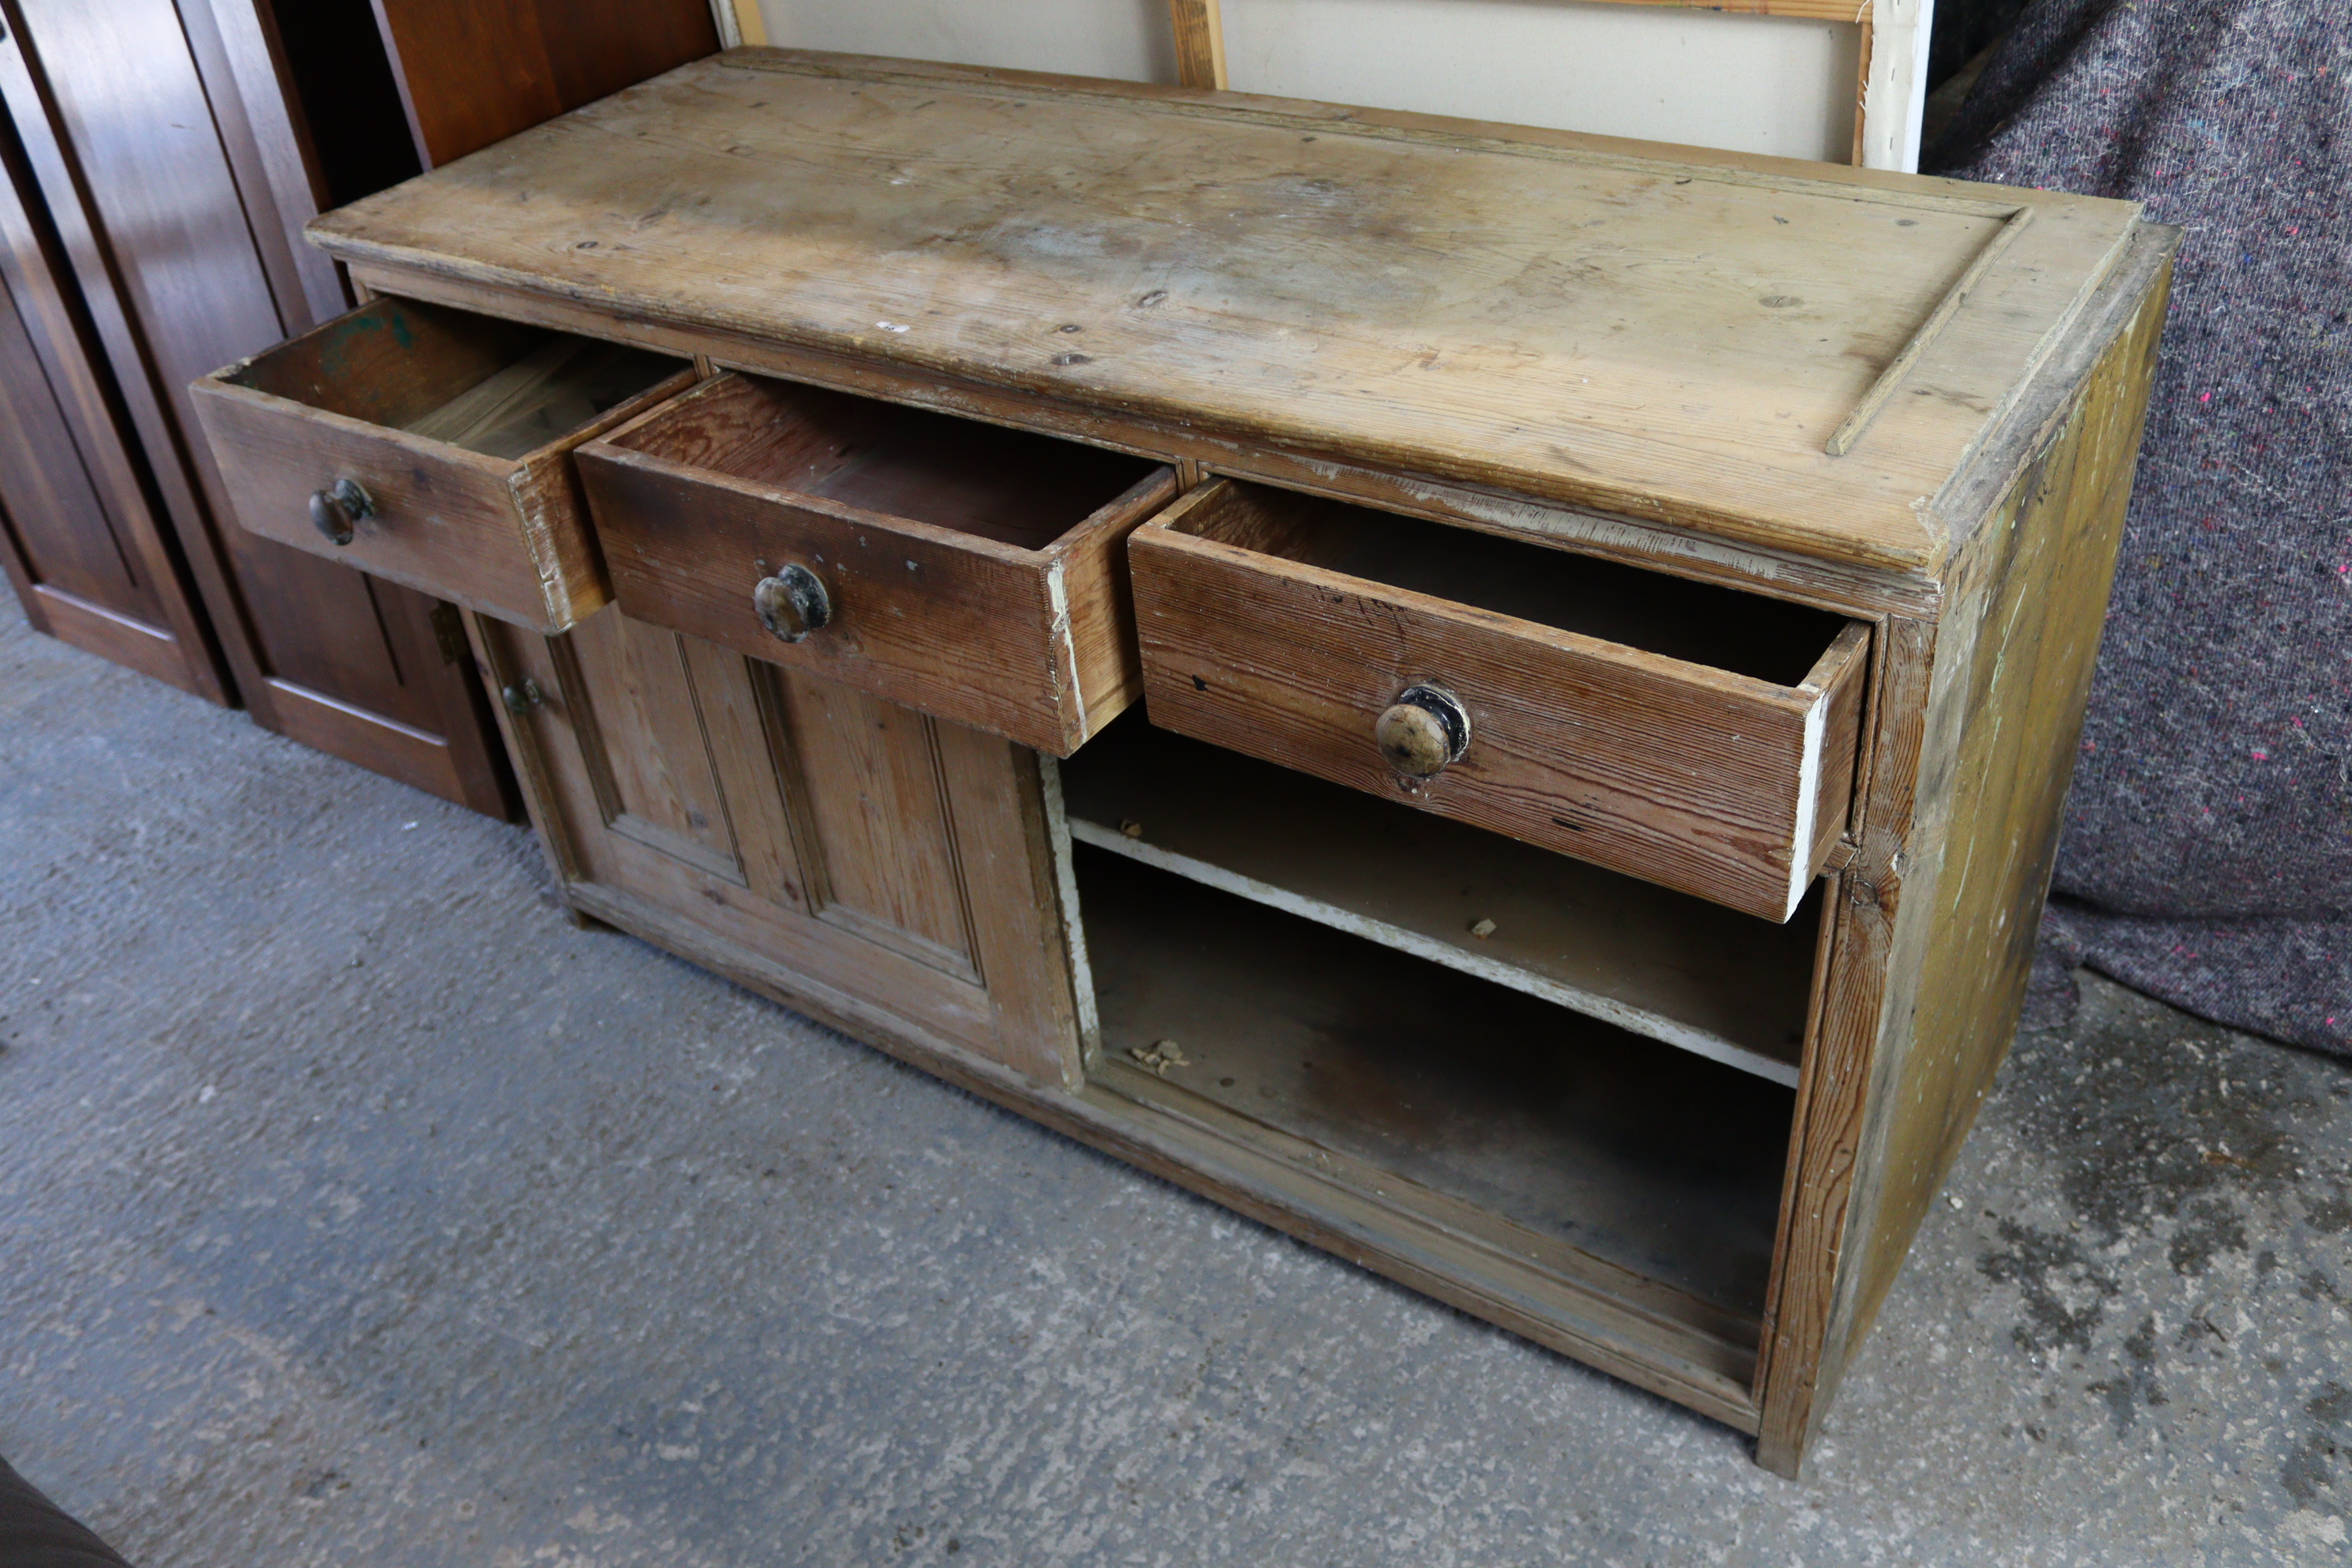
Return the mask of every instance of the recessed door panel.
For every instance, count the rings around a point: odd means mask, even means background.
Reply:
[[[1050,1081],[1076,1081],[1077,1042],[1034,755],[997,738],[930,720],[833,682],[782,671],[706,641],[630,621],[609,608],[554,639],[477,616],[467,618],[489,682],[511,697],[504,721],[534,821],[574,904],[731,975],[858,1028],[950,1043]]]
[[[823,679],[762,669],[785,692],[780,713],[787,726],[777,749],[804,805],[804,863],[822,874],[813,888],[818,913],[966,978],[979,979],[970,912],[944,782],[938,723],[920,714]]]

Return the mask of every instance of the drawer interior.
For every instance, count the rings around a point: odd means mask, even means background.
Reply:
[[[684,363],[655,353],[415,301],[385,298],[259,356],[226,378],[230,383],[373,425],[398,429],[493,458],[519,458],[551,444],[679,372]]]
[[[649,419],[610,438],[613,445],[795,493],[1027,549],[1043,550],[1129,490],[1160,467],[1150,459],[800,384],[734,373],[706,384]]]
[[[1225,496],[1175,521],[1174,531],[1391,587],[1785,686],[1801,684],[1847,622],[1824,611],[1537,544],[1244,481],[1228,481]]]

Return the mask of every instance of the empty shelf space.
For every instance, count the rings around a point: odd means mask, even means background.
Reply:
[[[1090,1082],[1174,1113],[1255,1130],[1253,1137],[1373,1198],[1471,1235],[1651,1316],[1753,1352],[1768,1278],[1794,1096],[1780,1088],[1488,984],[1079,845],[1073,853],[1103,1037]]]
[[[1793,920],[1780,925],[1511,839],[1157,729],[1131,713],[1062,765],[1062,787],[1071,834],[1077,840],[1421,957],[1791,1087],[1795,1085],[1817,941],[1816,891]]]

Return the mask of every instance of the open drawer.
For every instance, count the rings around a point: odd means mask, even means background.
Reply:
[[[1173,470],[1152,460],[796,384],[729,373],[581,449],[579,461],[620,606],[628,616],[855,687],[887,700],[1066,757],[1139,696],[1142,678],[1129,640],[1125,544],[1129,531],[1176,493]]]
[[[691,384],[692,366],[667,356],[422,303],[386,297],[194,384],[194,401],[240,521],[247,530],[536,630],[560,633],[610,599],[568,457],[579,443]]]
[[[1129,552],[1150,715],[1153,723],[1777,921],[1789,919],[1841,835],[1850,805],[1868,627],[1817,610],[1556,550],[1244,482],[1216,479],[1133,534]],[[1445,877],[1444,866],[1397,866],[1395,875]]]

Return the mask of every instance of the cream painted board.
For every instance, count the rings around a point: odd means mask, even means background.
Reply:
[[[740,0],[741,10],[759,12],[769,45],[1162,83],[1177,81],[1174,45],[1166,0],[1023,0],[1016,5],[997,0]]]
[[[1860,28],[1838,23],[1653,5],[1576,3],[1572,0],[1222,0],[1230,86],[1238,90],[1460,116],[1821,161],[1848,163],[1852,153]]]
[[[1559,0],[1223,0],[1223,32],[1234,89],[1839,163],[1853,162],[1858,143],[1870,167],[1916,167],[1918,89],[1929,0],[1857,0],[1857,18],[1874,16],[1878,45],[1865,61],[1864,27],[1806,18],[1736,14],[1675,5]],[[1166,0],[1036,0],[1009,7],[994,0],[864,0],[854,7],[818,0],[717,0],[740,15],[742,41],[1166,83],[1178,79]],[[1869,125],[1856,137],[1857,100],[1869,103]]]

